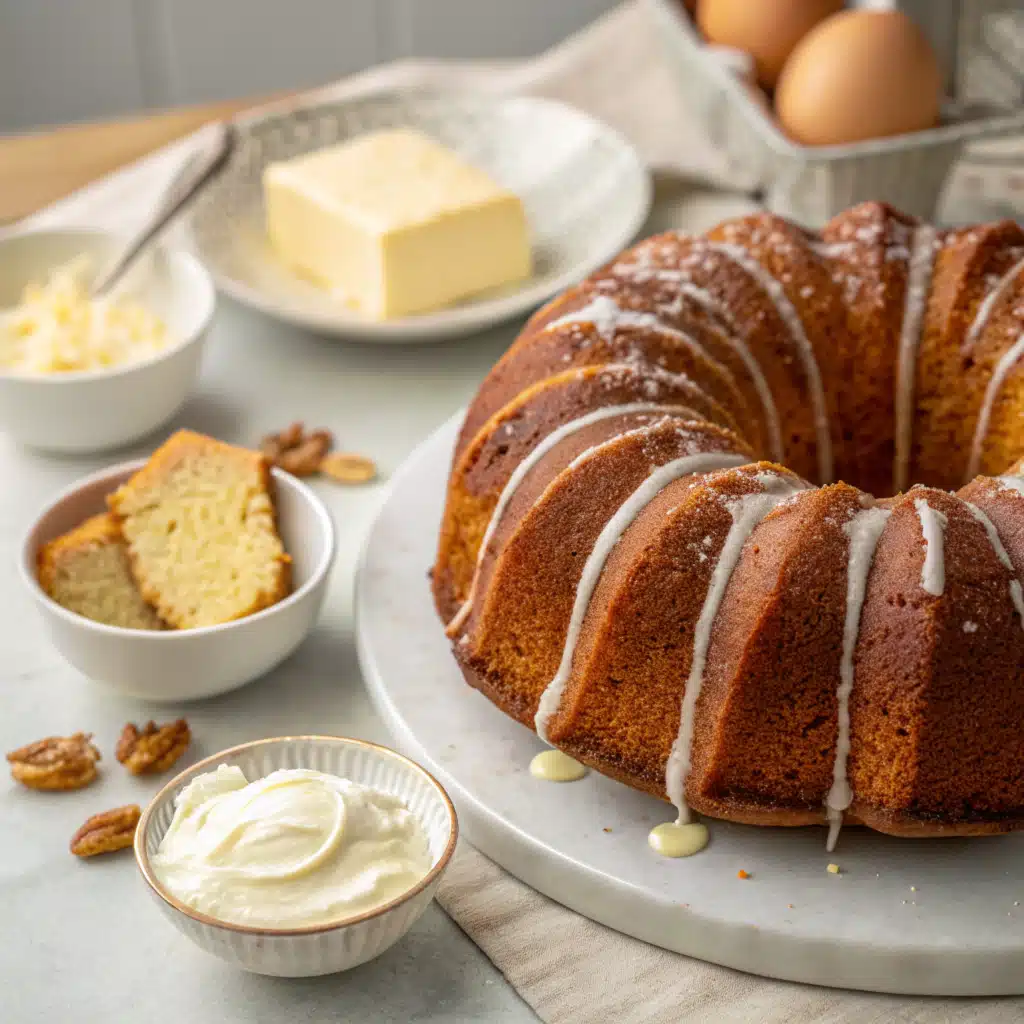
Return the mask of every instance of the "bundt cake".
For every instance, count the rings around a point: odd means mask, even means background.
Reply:
[[[437,607],[468,683],[552,745],[605,774],[674,803],[683,822],[692,810],[731,821],[773,825],[828,824],[832,842],[843,819],[898,836],[998,834],[1024,826],[1024,473],[1024,230],[1010,222],[953,230],[936,230],[879,204],[864,204],[812,234],[767,213],[727,222],[701,238],[672,232],[645,240],[535,314],[473,399],[457,442],[432,580]]]

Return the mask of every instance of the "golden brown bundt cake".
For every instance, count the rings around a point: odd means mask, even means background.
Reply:
[[[592,420],[580,418],[596,412],[599,421],[609,410],[623,414],[679,412],[729,428],[736,426],[733,417],[685,376],[650,367],[615,363],[561,372],[524,389],[520,395],[485,422],[470,445],[461,454],[453,474],[442,531],[441,548],[434,584],[438,607],[447,622],[467,595],[480,544],[499,497],[515,470],[531,452],[544,453],[539,446],[552,433],[572,423],[586,428]]]
[[[832,843],[844,819],[897,835],[975,835],[1024,827],[1024,434],[1024,231],[1011,222],[941,232],[879,204],[863,204],[811,234],[767,213],[729,222],[700,238],[672,232],[642,242],[535,314],[470,404],[456,448],[433,580],[436,603],[467,681],[554,746],[608,775],[673,802],[684,821],[691,811],[752,824],[828,824]]]

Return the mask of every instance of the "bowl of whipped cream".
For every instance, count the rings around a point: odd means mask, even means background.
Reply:
[[[373,959],[405,935],[429,904],[454,851],[459,827],[454,809],[442,786],[420,766],[390,749],[360,740],[321,735],[260,740],[232,748],[196,763],[163,788],[144,811],[135,835],[135,854],[140,871],[160,909],[181,932],[206,951],[247,970],[268,975],[298,977],[337,973]]]

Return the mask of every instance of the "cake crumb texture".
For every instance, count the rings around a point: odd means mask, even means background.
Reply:
[[[183,629],[214,625],[242,618],[277,603],[290,591],[290,560],[278,535],[269,464],[264,455],[183,430],[173,435],[132,478],[108,498],[108,505],[124,537],[133,573],[142,595],[172,627]]]
[[[38,579],[45,592],[60,605],[70,611],[100,623],[124,628],[155,631],[166,628],[159,616],[143,598],[132,576],[127,552],[116,523],[109,514],[104,513],[92,517],[77,527],[43,546],[38,559]]]

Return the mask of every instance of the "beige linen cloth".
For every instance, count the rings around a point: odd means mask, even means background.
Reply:
[[[1024,1020],[1024,999],[943,1000],[850,993],[762,979],[670,953],[600,926],[564,908],[520,882],[463,842],[438,894],[441,904],[547,1024],[692,1024],[785,1024],[901,1021],[910,1024],[997,1024]],[[660,59],[659,43],[643,6],[630,1],[556,49],[534,60],[498,65],[405,62],[374,70],[313,93],[314,98],[340,98],[382,88],[421,85],[462,86],[498,91],[523,91],[559,99],[591,112],[633,140],[658,175],[656,212],[648,230],[677,226],[699,231],[723,218],[755,208],[747,192],[756,184],[713,151],[688,115],[669,68]],[[86,224],[124,230],[142,216],[197,138],[192,136],[84,190],[31,219],[26,225]]]

